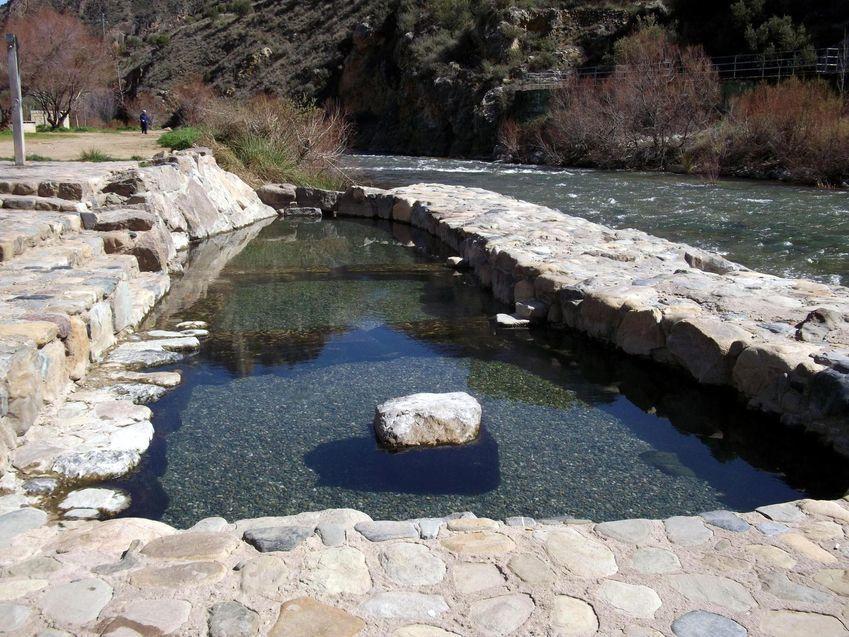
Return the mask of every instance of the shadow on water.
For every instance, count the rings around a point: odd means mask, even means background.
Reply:
[[[742,510],[799,497],[838,497],[846,492],[849,474],[845,461],[810,435],[783,427],[774,419],[744,409],[730,392],[704,387],[652,363],[623,355],[570,333],[546,330],[508,331],[496,329],[487,317],[503,309],[468,276],[457,276],[432,256],[443,248],[406,227],[348,220],[313,223],[276,222],[229,249],[224,265],[207,256],[200,263],[218,274],[211,283],[188,271],[189,292],[174,288],[188,303],[160,309],[155,324],[168,328],[184,317],[209,321],[212,333],[199,354],[179,365],[184,384],[153,406],[156,437],[137,472],[110,483],[130,491],[133,503],[124,515],[142,515],[184,526],[211,514],[231,519],[346,506],[362,509],[377,518],[402,518],[469,510],[489,516],[569,514],[596,519],[682,514],[723,507]],[[419,391],[470,391],[484,406],[484,429],[479,441],[468,446],[387,453],[376,444],[370,427],[375,404],[389,398]]]
[[[360,437],[329,442],[318,446],[304,456],[306,466],[316,472],[318,486],[357,490],[383,490],[408,494],[454,494],[472,496],[497,489],[500,483],[500,475],[497,443],[483,426],[479,440],[464,446],[390,452],[378,448],[374,437]],[[339,458],[346,458],[347,462],[340,462]]]

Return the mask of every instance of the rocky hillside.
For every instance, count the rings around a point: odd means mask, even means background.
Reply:
[[[769,0],[770,10],[759,0],[734,0],[747,11],[733,13],[731,0],[708,4],[687,0],[335,0],[235,0],[213,3],[195,0],[10,0],[7,11],[24,11],[42,1],[73,12],[117,40],[130,93],[167,90],[173,83],[196,77],[235,97],[262,92],[300,97],[312,101],[333,100],[346,109],[355,122],[359,149],[437,155],[491,155],[499,122],[506,116],[527,120],[544,110],[537,96],[518,90],[529,73],[563,70],[577,65],[609,62],[615,41],[648,20],[667,24],[718,53],[726,46],[746,46],[745,33],[750,26],[760,28],[774,11],[796,11],[802,0]],[[840,0],[822,2],[810,31],[828,41],[846,21]],[[763,32],[774,39],[786,36],[779,25],[771,25]],[[719,41],[717,33],[740,36]]]

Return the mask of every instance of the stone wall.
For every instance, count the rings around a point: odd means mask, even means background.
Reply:
[[[22,168],[0,163],[0,416],[0,477],[7,471],[12,451],[36,422],[45,407],[60,404],[68,390],[84,380],[92,363],[101,362],[120,337],[132,332],[170,287],[169,271],[178,271],[190,241],[245,226],[277,214],[261,202],[251,188],[237,177],[220,169],[212,156],[201,150],[169,154],[142,166],[132,163],[87,164],[63,163],[35,163]],[[52,454],[49,440],[28,447],[27,462]]]
[[[685,370],[700,383],[733,387],[752,408],[776,414],[789,424],[800,424],[829,438],[841,452],[849,452],[849,289],[798,279],[788,279],[755,272],[710,253],[633,230],[616,230],[546,208],[480,189],[424,184],[386,191],[355,186],[338,195],[330,212],[346,216],[381,218],[412,224],[439,238],[462,257],[461,267],[472,268],[482,286],[491,289],[497,299],[516,308],[512,322],[538,322],[575,329],[633,355]],[[295,205],[315,205],[316,192],[299,190]]]

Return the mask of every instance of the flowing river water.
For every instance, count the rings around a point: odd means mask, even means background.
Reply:
[[[129,491],[133,504],[123,515],[142,515],[185,526],[211,514],[233,519],[350,506],[378,518],[401,519],[469,510],[488,517],[569,515],[599,520],[684,514],[720,508],[744,509],[805,496],[828,498],[844,495],[849,484],[849,466],[813,437],[746,410],[727,392],[703,387],[645,361],[629,358],[570,334],[545,330],[515,331],[497,329],[488,318],[503,308],[468,275],[458,275],[444,265],[445,249],[409,226],[364,220],[274,221],[237,250],[225,242],[196,250],[183,280],[178,280],[153,323],[166,329],[187,318],[208,321],[211,333],[198,354],[177,366],[185,382],[153,406],[156,437],[137,472],[109,484]],[[375,405],[389,398],[421,391],[469,391],[484,405],[483,435],[467,446],[388,453],[376,444],[371,426]]]
[[[347,158],[347,162],[358,182],[391,188],[416,183],[441,183],[483,188],[556,209],[616,228],[634,228],[672,240],[715,251],[753,269],[784,276],[809,278],[849,286],[849,191],[793,187],[769,182],[723,180],[713,184],[697,178],[658,173],[613,172],[573,169],[553,169],[472,161],[386,156],[357,155]]]

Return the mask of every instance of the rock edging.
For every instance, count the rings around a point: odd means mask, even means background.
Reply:
[[[795,280],[754,272],[710,253],[633,230],[616,230],[550,209],[479,189],[430,184],[422,184],[390,190],[353,186],[342,194],[297,188],[291,206],[319,205],[327,214],[383,219],[410,224],[440,239],[460,256],[453,267],[471,268],[482,286],[491,290],[498,300],[515,306],[516,314],[500,317],[500,324],[522,327],[532,322],[574,329],[629,353],[685,370],[700,383],[730,386],[753,408],[778,415],[786,423],[803,426],[829,439],[841,453],[849,454],[849,289],[799,279]]]

